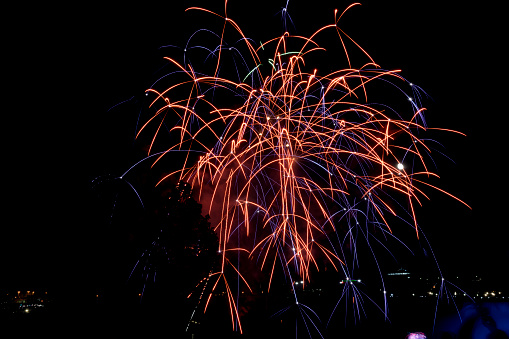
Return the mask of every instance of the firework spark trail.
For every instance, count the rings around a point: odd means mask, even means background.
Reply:
[[[419,228],[415,215],[415,208],[426,195],[423,189],[432,185],[425,181],[431,176],[438,176],[428,169],[431,150],[419,135],[428,130],[420,103],[422,95],[419,88],[401,77],[398,70],[382,70],[359,45],[338,26],[341,17],[335,13],[334,23],[321,28],[308,38],[287,33],[259,45],[247,37],[232,19],[202,8],[187,9],[202,11],[223,22],[221,34],[203,28],[193,34],[186,45],[183,64],[170,57],[165,58],[175,70],[157,81],[146,93],[155,112],[139,130],[138,137],[150,125],[155,127],[146,158],[156,158],[154,164],[175,151],[186,153],[181,167],[163,177],[158,184],[170,180],[190,182],[201,198],[210,190],[209,214],[218,215],[218,221],[214,226],[219,238],[219,249],[222,259],[213,290],[221,283],[227,292],[233,326],[240,325],[238,298],[234,296],[227,272],[231,272],[249,288],[249,278],[238,269],[239,252],[244,252],[263,269],[270,270],[269,290],[277,261],[281,263],[287,277],[299,276],[305,286],[311,281],[311,271],[320,270],[317,257],[325,258],[337,271],[342,270],[348,277],[357,263],[355,234],[362,234],[372,251],[368,238],[369,228],[383,230],[383,234],[394,235],[387,218],[391,215],[403,219],[414,227],[418,238]],[[324,75],[317,69],[312,69],[305,64],[306,57],[327,51],[316,42],[320,35],[329,30],[335,31],[347,58],[349,68],[336,70]],[[369,89],[382,82],[411,103],[409,112],[400,113],[387,106],[368,103]],[[178,122],[169,130],[178,140],[164,151],[151,154],[162,125],[170,115]],[[351,41],[370,60],[360,68],[353,68],[346,46]],[[190,53],[194,50],[206,51],[205,64],[215,62],[208,72],[192,67]],[[209,34],[220,43],[214,47],[194,46],[189,43],[199,34]],[[364,312],[361,293],[354,288],[352,293],[358,314]],[[226,32],[230,28],[239,35],[235,44],[228,45]],[[161,90],[156,89],[160,83],[173,77],[182,79]],[[342,241],[337,228],[345,224],[349,230]],[[347,259],[346,241],[354,253],[350,263]],[[271,52],[271,58],[265,61],[260,54]],[[223,71],[233,64],[234,72]],[[412,96],[406,94],[405,88],[412,91]],[[202,154],[195,160],[194,153]],[[287,15],[285,6],[281,15]]]

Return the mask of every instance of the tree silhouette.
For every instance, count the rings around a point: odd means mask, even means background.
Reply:
[[[202,216],[202,206],[193,198],[190,185],[181,181],[165,192],[158,206],[154,209],[152,218],[146,231],[151,234],[143,237],[149,239],[131,274],[132,283],[138,285],[140,301],[151,303],[159,303],[163,300],[169,300],[180,304],[190,294],[201,279],[207,276],[217,262],[218,256],[218,239],[209,222],[210,216]]]

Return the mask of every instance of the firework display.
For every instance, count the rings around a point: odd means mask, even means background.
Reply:
[[[378,268],[377,258],[370,244],[389,238],[396,239],[400,227],[412,228],[416,238],[423,237],[415,212],[428,190],[437,190],[454,199],[463,202],[432,184],[429,179],[437,176],[430,167],[432,152],[425,135],[431,128],[427,126],[421,101],[424,91],[401,76],[399,70],[383,70],[340,26],[342,17],[353,4],[341,13],[336,11],[332,22],[308,37],[285,33],[264,42],[249,38],[232,18],[222,14],[195,7],[186,10],[211,16],[219,29],[203,28],[192,34],[179,57],[166,57],[170,71],[145,91],[152,112],[139,129],[138,136],[150,134],[147,157],[154,164],[171,163],[173,167],[156,184],[187,182],[212,219],[219,243],[220,264],[204,277],[198,289],[200,312],[207,311],[212,295],[219,290],[224,291],[229,304],[232,327],[242,332],[238,293],[252,291],[253,268],[267,277],[264,288],[270,290],[276,275],[282,275],[294,297],[294,304],[310,315],[311,310],[299,302],[299,292],[312,282],[314,273],[326,267],[340,273],[342,280],[337,284],[352,303],[362,302],[363,294],[356,285],[362,283],[355,275],[359,263],[357,251],[360,242],[366,243]],[[381,278],[381,312],[387,314],[384,282]],[[353,55],[360,55],[366,61],[356,68]],[[345,67],[328,69],[324,64],[339,64]],[[339,45],[342,55],[329,55]],[[325,46],[321,43],[323,35],[327,37]]]

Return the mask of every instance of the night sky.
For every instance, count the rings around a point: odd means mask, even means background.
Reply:
[[[166,50],[158,47],[170,44],[182,46],[190,33],[202,27],[184,8],[204,3],[199,1],[168,1],[163,5],[144,1],[143,4],[123,3],[116,6],[88,3],[58,7],[44,3],[32,8],[20,7],[12,10],[13,17],[3,54],[5,71],[3,97],[3,219],[0,240],[0,288],[53,288],[76,286],[85,288],[89,282],[96,282],[99,275],[114,267],[121,254],[124,230],[111,227],[99,212],[96,194],[92,189],[93,179],[105,175],[119,175],[137,161],[133,147],[137,113],[133,108],[107,110],[124,100],[141,97],[154,79],[154,73],[163,66]],[[445,270],[493,275],[509,261],[509,252],[505,236],[507,225],[505,188],[507,184],[506,91],[504,47],[500,21],[493,15],[501,9],[479,7],[470,1],[443,7],[440,1],[376,1],[372,0],[350,10],[342,27],[385,69],[403,69],[402,75],[425,90],[433,99],[425,102],[430,126],[449,128],[466,133],[467,137],[444,133],[440,137],[452,162],[438,154],[436,158],[441,187],[468,203],[472,211],[453,200],[439,194],[432,194],[433,201],[425,203],[421,225],[428,236]],[[262,2],[254,8],[241,8],[246,2],[230,1],[231,15],[250,37],[261,40],[281,32],[281,22],[277,13],[284,4],[282,0],[264,8]],[[290,1],[289,11],[299,34],[309,35],[317,28],[331,22],[334,8],[344,9],[350,2],[314,0],[312,9],[307,2]],[[208,8],[221,12],[222,1],[210,1]]]

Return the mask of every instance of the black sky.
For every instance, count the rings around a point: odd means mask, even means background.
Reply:
[[[135,162],[132,151],[136,115],[109,108],[133,96],[140,96],[154,79],[153,75],[163,64],[164,51],[158,47],[170,44],[182,46],[190,33],[201,27],[191,13],[183,13],[187,6],[203,5],[203,1],[178,1],[160,4],[148,2],[107,5],[90,3],[60,7],[42,4],[35,7],[14,9],[3,65],[6,72],[3,118],[4,153],[3,160],[4,197],[1,239],[1,287],[73,285],[92,280],[109,265],[115,266],[115,251],[120,249],[113,230],[100,217],[91,184],[94,178],[107,174],[118,175]],[[362,45],[383,68],[400,68],[406,78],[422,87],[434,99],[426,103],[430,125],[458,130],[465,133],[467,137],[444,134],[442,140],[454,164],[444,159],[437,159],[442,187],[471,205],[472,211],[451,200],[434,193],[435,202],[426,203],[422,224],[444,266],[474,272],[493,272],[509,259],[505,238],[506,185],[505,84],[501,23],[495,14],[501,10],[469,2],[445,5],[440,1],[370,1],[350,10],[343,28]],[[270,32],[281,33],[281,23],[276,13],[286,2],[281,1],[269,5],[230,1],[230,14],[250,36],[260,40]],[[351,2],[314,0],[311,8],[307,2],[290,1],[289,11],[298,32],[307,35],[317,28],[331,21],[333,8],[344,9]],[[208,1],[208,8],[221,11],[222,1]]]

